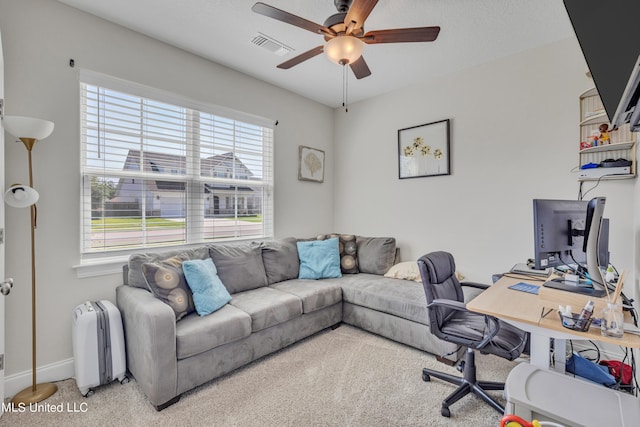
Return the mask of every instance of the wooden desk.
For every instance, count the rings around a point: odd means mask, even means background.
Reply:
[[[563,350],[560,354],[554,353],[556,370],[563,372],[565,363],[564,340],[568,339],[579,340],[592,340],[609,343],[625,347],[640,348],[640,336],[627,333],[621,338],[615,338],[602,336],[599,327],[593,326],[586,332],[574,331],[563,327],[557,312],[558,304],[568,304],[564,301],[553,302],[549,296],[554,294],[545,293],[545,297],[541,298],[537,295],[511,289],[507,287],[520,282],[542,285],[543,281],[537,281],[527,277],[517,277],[504,277],[480,294],[467,304],[467,308],[472,311],[493,316],[508,322],[531,334],[531,363],[536,366],[549,369],[550,338],[554,338]],[[573,298],[576,294],[558,291]],[[578,307],[574,306],[573,311],[581,310],[583,306]],[[599,311],[594,309],[594,316],[599,316]],[[597,306],[601,306],[602,301],[598,301]],[[543,310],[547,315],[542,317]]]

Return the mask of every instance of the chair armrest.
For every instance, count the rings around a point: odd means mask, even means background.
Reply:
[[[143,390],[153,405],[160,406],[176,396],[177,386],[176,322],[174,313],[170,306],[155,298],[149,291],[121,284],[116,290],[117,304],[122,316],[126,343],[127,367]]]
[[[473,282],[460,282],[461,286],[465,286],[474,288],[486,290],[487,289],[491,286],[483,283]]]
[[[434,299],[431,303],[427,305],[427,308],[431,308],[433,306],[441,306],[453,309],[460,311],[468,311],[465,303],[453,300],[443,299]]]

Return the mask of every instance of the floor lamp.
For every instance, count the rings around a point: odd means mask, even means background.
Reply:
[[[16,394],[11,403],[28,405],[39,402],[53,395],[57,390],[57,385],[50,383],[37,384],[36,377],[36,284],[35,251],[35,234],[37,215],[37,210],[35,204],[39,196],[33,188],[32,150],[38,140],[48,137],[53,131],[54,123],[44,120],[27,117],[13,116],[4,116],[3,121],[3,126],[8,133],[19,138],[24,144],[28,152],[29,186],[13,185],[5,192],[5,202],[9,205],[15,207],[30,207],[31,221],[31,277],[32,281],[31,292],[32,313],[31,317],[32,329],[32,385]]]

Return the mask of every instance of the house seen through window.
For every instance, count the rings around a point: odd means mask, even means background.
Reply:
[[[152,247],[198,244],[219,240],[271,237],[273,233],[273,128],[264,120],[229,111],[216,112],[216,107],[201,104],[135,85],[85,73],[81,80],[82,201],[82,252],[87,255]]]

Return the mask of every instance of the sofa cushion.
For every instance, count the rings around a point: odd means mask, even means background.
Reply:
[[[268,287],[260,288],[238,293],[232,295],[231,305],[247,313],[251,318],[251,327],[254,332],[282,323],[302,315],[302,302],[300,298],[289,293],[284,292]]]
[[[380,275],[384,275],[391,267],[394,263],[396,252],[396,243],[395,238],[388,238],[382,237],[376,238],[356,236],[357,248],[357,252],[359,271],[363,273],[367,273]]]
[[[176,343],[177,359],[183,359],[251,335],[251,317],[245,312],[228,304],[217,311],[207,316],[201,317],[194,313],[186,317],[176,325]]]
[[[262,258],[262,251],[261,244],[255,243],[250,244],[232,245],[213,245],[209,247],[209,253],[218,271],[218,275],[228,291],[232,294],[257,288],[267,286],[268,283]]]
[[[197,312],[200,316],[205,316],[214,312],[221,308],[231,300],[231,296],[217,275],[217,270],[210,257],[205,260],[192,260],[184,261],[182,265],[183,271],[188,285],[192,292],[194,304]]]
[[[192,293],[187,284],[182,268],[183,262],[189,260],[189,254],[183,253],[160,261],[143,263],[141,269],[147,284],[148,288],[154,296],[170,306],[173,310],[177,321],[186,315],[195,311],[194,303],[192,297]]]
[[[328,307],[342,300],[342,289],[338,283],[326,280],[318,281],[313,281],[301,279],[295,279],[278,283],[270,286],[275,289],[295,295],[301,299],[304,313],[310,313],[317,310]]]
[[[181,250],[176,250],[160,252],[140,253],[132,254],[129,258],[126,284],[143,289],[148,289],[148,286],[142,270],[142,264],[157,262],[170,258],[176,255],[186,254],[187,259],[205,259],[209,257],[209,251],[208,247],[199,247],[197,248]]]
[[[429,324],[426,306],[426,299],[422,285],[413,281],[388,278],[378,275],[361,273],[357,275],[345,275],[340,281],[343,292],[343,302],[347,302],[427,325]]]
[[[295,238],[287,238],[280,240],[272,240],[264,242],[262,248],[262,256],[265,270],[269,285],[283,281],[297,278],[299,273],[299,261],[297,247]]]
[[[297,242],[298,254],[300,262],[299,279],[317,279],[341,277],[339,250],[339,243],[338,238],[331,238],[323,241],[315,241]]]
[[[356,235],[338,234],[330,234],[326,235],[317,235],[317,240],[323,240],[331,238],[339,238],[339,246],[340,266],[342,274],[354,274],[359,272],[358,265]]]

